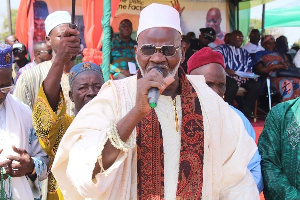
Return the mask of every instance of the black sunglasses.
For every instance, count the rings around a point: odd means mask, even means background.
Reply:
[[[16,53],[22,53],[24,51],[21,49],[13,49],[13,52]]]
[[[141,51],[144,56],[152,56],[155,52],[156,54],[157,50],[161,52],[164,56],[174,56],[180,47],[181,46],[176,47],[173,45],[163,45],[160,47],[156,47],[155,45],[149,44],[145,44],[140,47],[140,49]]]

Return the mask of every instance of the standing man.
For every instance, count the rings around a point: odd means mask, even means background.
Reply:
[[[10,35],[5,38],[5,43],[11,46],[12,48],[13,44],[14,44],[19,42],[15,35]]]
[[[15,62],[13,64],[13,70],[12,75],[13,81],[16,78],[18,71],[22,68],[29,62],[26,57],[27,53],[27,51],[25,45],[21,43],[15,43],[13,46],[13,55]]]
[[[181,33],[179,13],[173,7],[154,3],[144,8],[140,14],[139,25],[137,33],[138,44],[135,48],[137,62],[140,68],[140,72],[137,76],[133,76],[117,81],[111,81],[104,85],[96,97],[81,109],[61,141],[54,162],[52,171],[60,186],[66,199],[82,199],[86,198],[103,199],[163,199],[258,199],[258,191],[247,165],[257,149],[253,140],[248,136],[242,123],[232,109],[205,84],[204,78],[193,76],[187,77],[180,66],[184,59],[184,54],[181,46]],[[148,92],[151,87],[157,88],[160,95],[155,109],[151,109],[148,102]]]
[[[227,77],[226,78],[226,84],[225,101],[232,105],[236,96],[238,89],[240,86],[246,89],[247,93],[245,97],[245,101],[243,105],[242,112],[247,117],[252,117],[252,112],[254,108],[255,102],[258,97],[260,93],[260,84],[253,79],[249,79],[243,78],[237,75],[236,72],[252,72],[252,62],[250,54],[244,49],[240,48],[243,42],[244,38],[241,32],[236,30],[231,33],[229,41],[229,44],[224,44],[217,47],[216,51],[220,52],[224,57],[225,69]]]
[[[226,74],[224,69],[225,67],[222,55],[218,52],[213,51],[209,48],[204,48],[194,54],[190,59],[188,63],[188,73],[192,75],[203,75],[205,78],[206,84],[223,99],[226,89]],[[255,154],[252,158],[248,165],[248,169],[249,169],[257,185],[259,192],[263,191],[263,182],[260,163],[261,161],[261,157],[259,154],[258,149]],[[230,107],[239,115],[243,122],[246,130],[250,137],[256,142],[256,134],[251,124],[247,118],[242,114],[242,112],[232,106]]]
[[[258,29],[252,29],[252,31],[251,31],[249,36],[250,40],[247,44],[242,47],[243,49],[247,50],[247,51],[251,56],[253,59],[253,54],[254,54],[259,51],[263,51],[265,50],[259,43],[261,36],[260,38],[260,33]]]
[[[52,60],[41,63],[35,67],[27,70],[20,76],[17,82],[16,87],[14,91],[14,95],[24,103],[28,105],[31,109],[32,108],[36,100],[40,86],[46,77],[49,71],[56,56],[62,56],[57,54],[58,49],[61,36],[69,26],[69,23],[71,23],[71,16],[68,12],[64,11],[57,11],[50,14],[45,21],[45,25],[47,37],[46,38],[46,43],[51,46],[53,55]],[[62,88],[66,102],[67,108],[67,113],[72,116],[74,116],[74,105],[70,98],[68,94],[70,90],[68,79],[68,74],[70,70],[74,64],[74,60],[72,59],[65,64],[64,71],[62,76],[61,83]],[[74,35],[69,35],[68,39],[73,42],[73,48],[68,49],[70,55],[76,56],[79,51],[79,45],[80,41],[78,37],[79,31],[73,31]]]
[[[15,79],[15,84],[20,75],[26,70],[31,68],[41,63],[46,61],[51,60],[52,56],[52,51],[51,46],[47,45],[48,44],[44,41],[42,42],[37,42],[34,46],[34,57],[35,57],[34,61],[27,64],[19,70]]]
[[[29,200],[41,197],[41,191],[39,187],[39,181],[44,180],[47,176],[47,171],[48,159],[41,147],[32,126],[32,118],[30,108],[22,103],[12,95],[9,92],[14,88],[11,84],[12,74],[12,63],[11,65],[12,50],[11,46],[4,44],[0,44],[0,165],[1,175],[6,180],[0,180],[1,184],[0,193],[0,199]]]
[[[113,75],[115,80],[116,79],[120,79],[125,78],[131,75],[129,69],[129,65],[133,65],[136,69],[136,63],[134,51],[134,47],[137,43],[135,40],[131,39],[132,29],[132,23],[129,19],[125,19],[120,22],[119,29],[119,36],[116,36],[111,43],[111,67],[110,71]]]
[[[205,24],[207,28],[212,28],[214,29],[216,33],[216,37],[215,44],[218,46],[222,44],[224,44],[224,39],[226,32],[222,32],[220,25],[222,20],[221,13],[219,9],[220,8],[210,8],[207,13],[206,18],[206,24]]]
[[[262,158],[262,170],[265,186],[264,190],[265,200],[274,200],[281,199],[296,200],[300,199],[300,187],[299,183],[300,177],[299,169],[300,163],[300,147],[299,143],[300,129],[300,96],[298,98],[281,103],[273,107],[267,116],[263,130],[258,141],[258,145]]]

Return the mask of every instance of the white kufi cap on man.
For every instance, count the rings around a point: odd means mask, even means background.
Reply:
[[[177,10],[170,6],[161,4],[153,3],[143,9],[140,14],[138,30],[137,31],[137,39],[141,32],[147,29],[157,27],[167,27],[175,29],[181,33],[182,33],[180,25],[180,16]]]
[[[71,15],[66,11],[57,11],[48,15],[45,21],[45,25],[46,35],[49,36],[50,32],[56,27],[61,24],[64,24],[71,23]]]

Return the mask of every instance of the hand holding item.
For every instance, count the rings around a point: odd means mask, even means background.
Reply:
[[[5,180],[7,177],[6,175],[8,174],[9,176],[9,173],[11,170],[10,166],[12,162],[10,161],[12,160],[7,160],[0,162],[0,168],[2,171],[4,176],[3,177]],[[0,149],[0,155],[3,151],[3,149]],[[0,179],[1,181],[1,176]]]
[[[26,150],[21,148],[16,148],[18,147],[13,146],[13,151],[20,155],[15,156],[11,155],[7,156],[7,159],[11,162],[10,164],[7,172],[10,176],[15,177],[21,177],[26,175],[30,175],[34,174],[34,170],[35,166],[33,160]]]
[[[225,69],[226,73],[231,76],[232,76],[236,75],[235,71],[231,69]]]
[[[148,102],[148,93],[151,87],[152,88],[158,88],[160,94],[175,80],[173,76],[169,76],[165,78],[163,76],[159,71],[155,69],[151,69],[143,78],[138,79],[137,88],[136,104],[135,106],[139,111],[145,115],[151,110],[151,108]]]
[[[58,60],[64,63],[66,63],[71,60],[71,58],[75,56],[79,53],[80,49],[80,44],[79,33],[80,32],[75,29],[67,28],[62,34],[59,43],[59,47],[57,51],[55,60]]]

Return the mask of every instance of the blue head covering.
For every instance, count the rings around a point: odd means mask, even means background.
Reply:
[[[275,40],[273,36],[271,35],[266,35],[261,38],[261,43],[262,45],[266,42],[271,39],[274,39]]]
[[[46,18],[49,14],[48,8],[46,3],[43,1],[35,1],[35,3],[33,3],[34,9],[34,19],[46,19]]]
[[[69,75],[69,83],[71,87],[72,83],[76,76],[83,72],[91,70],[92,71],[98,72],[101,76],[103,76],[102,73],[101,68],[97,65],[93,63],[87,62],[83,62],[85,63],[80,63],[71,68]]]
[[[9,45],[0,43],[0,68],[11,68],[12,66],[12,47]]]

